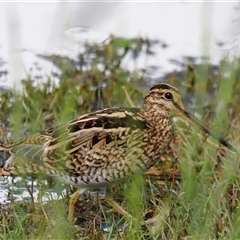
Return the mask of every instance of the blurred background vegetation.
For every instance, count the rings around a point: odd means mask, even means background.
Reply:
[[[34,178],[18,179],[19,186],[24,187],[29,194],[29,198],[22,197],[22,201],[15,201],[13,194],[18,192],[18,185],[12,184],[5,189],[9,191],[9,203],[1,205],[0,214],[0,239],[170,239],[240,239],[239,218],[239,166],[238,155],[221,146],[193,125],[182,121],[176,121],[176,137],[160,162],[143,176],[137,176],[121,186],[113,186],[112,197],[134,216],[135,220],[126,219],[113,212],[105,202],[102,191],[82,196],[77,205],[75,215],[77,219],[74,226],[66,221],[68,197],[66,197],[72,190],[53,179]],[[150,49],[155,41],[141,38],[125,39],[111,36],[103,44],[85,43],[85,52],[79,55],[78,61],[57,55],[40,56],[53,62],[61,71],[58,84],[53,81],[51,75],[46,82],[36,82],[31,75],[22,80],[22,93],[16,92],[11,89],[3,89],[0,94],[1,142],[5,142],[37,132],[52,126],[64,123],[72,118],[94,110],[109,107],[140,107],[147,90],[156,82],[167,82],[180,89],[189,111],[199,117],[214,131],[221,134],[239,150],[240,123],[239,119],[240,105],[240,59],[232,61],[223,58],[218,67],[214,66],[203,60],[202,64],[186,64],[183,71],[170,73],[160,79],[150,79],[145,76],[146,69],[130,71],[122,66],[122,59],[127,54],[131,54],[133,62],[142,54],[150,55],[155,53]],[[34,199],[33,192],[38,188],[38,199]],[[48,201],[41,201],[46,191],[48,195]],[[2,153],[2,165],[6,158],[6,154]],[[53,190],[57,193],[57,198],[50,195]],[[145,219],[149,224],[140,225]]]

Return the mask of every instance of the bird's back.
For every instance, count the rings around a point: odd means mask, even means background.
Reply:
[[[47,174],[56,176],[66,182],[75,185],[98,185],[124,178],[133,173],[139,170],[145,170],[144,159],[143,138],[146,127],[145,119],[138,108],[111,108],[97,111],[74,119],[65,124],[55,128],[48,129],[39,134],[34,135],[4,146],[11,149],[12,156],[5,165],[2,171],[2,175],[13,174],[24,174],[26,173],[33,174],[42,172]]]

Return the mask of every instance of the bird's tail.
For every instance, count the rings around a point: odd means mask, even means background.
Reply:
[[[10,176],[11,174],[7,171],[4,170],[4,166],[3,168],[0,168],[0,176]]]

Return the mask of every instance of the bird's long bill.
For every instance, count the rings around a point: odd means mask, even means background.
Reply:
[[[203,130],[203,131],[211,136],[221,143],[223,145],[230,149],[231,151],[236,152],[238,151],[228,142],[220,136],[214,133],[207,128],[201,121],[191,114],[185,111],[184,110],[184,114],[186,118],[187,118],[202,128],[200,129]]]

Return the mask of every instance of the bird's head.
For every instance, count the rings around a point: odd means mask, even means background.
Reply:
[[[153,111],[157,114],[159,112],[165,115],[169,115],[169,117],[183,116],[185,111],[185,107],[180,93],[177,88],[165,83],[158,83],[151,88],[145,98],[144,103],[144,109],[148,109],[148,113]]]
[[[147,118],[154,120],[154,117],[158,121],[161,117],[165,118],[178,117],[183,117],[198,125],[202,130],[217,140],[222,144],[232,150],[236,152],[236,149],[224,139],[218,135],[209,130],[209,128],[193,115],[189,113],[186,109],[184,104],[180,93],[178,89],[168,84],[164,83],[158,83],[151,88],[148,92],[144,100],[143,108],[143,112],[148,114]],[[155,123],[157,126],[157,122]]]

